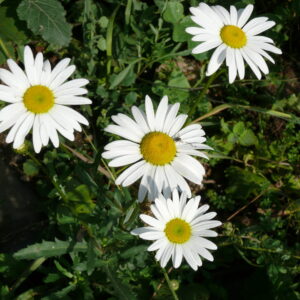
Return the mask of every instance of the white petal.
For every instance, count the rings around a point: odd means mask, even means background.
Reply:
[[[142,177],[145,173],[149,167],[144,161],[142,161],[143,163],[133,172],[123,181],[122,186],[126,187],[132,184]]]
[[[150,129],[147,123],[147,119],[146,116],[143,111],[142,111],[138,108],[135,106],[134,105],[131,109],[132,113],[136,123],[140,126],[144,133],[147,133],[151,130]]]
[[[164,249],[165,247],[168,243],[165,238],[160,238],[162,239],[159,239],[150,245],[147,250],[150,251],[155,251],[159,249]]]
[[[127,115],[119,113],[118,115],[112,116],[112,120],[118,125],[131,132],[133,132],[141,139],[145,134],[138,124],[129,117]]]
[[[43,67],[43,55],[40,51],[36,56],[34,65],[35,79],[33,83],[34,84],[41,84],[42,71]]]
[[[31,129],[34,121],[34,114],[29,112],[26,112],[27,115],[25,119],[22,123],[22,124],[17,131],[14,139],[13,148],[17,149],[18,148],[24,143],[24,139]]]
[[[216,37],[216,39],[215,40],[211,40],[204,42],[197,46],[193,49],[192,48],[192,53],[195,54],[199,54],[210,50],[217,47],[222,43],[221,39]]]
[[[238,20],[237,26],[241,28],[244,26],[249,19],[252,13],[254,6],[252,4],[248,4],[250,5],[247,5],[245,9],[244,8]]]
[[[188,116],[189,115],[180,114],[182,115],[178,115],[175,119],[173,123],[169,132],[168,131],[169,136],[173,137],[182,127],[186,121],[186,120]]]
[[[261,79],[261,74],[258,68],[254,62],[250,59],[248,55],[244,50],[245,49],[240,49],[242,55],[244,59],[250,67],[258,79]]]
[[[126,139],[128,139],[134,142],[140,143],[141,139],[136,133],[132,132],[129,131],[122,127],[115,125],[108,125],[104,130],[107,132],[109,132],[120,136]]]
[[[261,55],[254,51],[249,48],[250,47],[245,47],[244,51],[246,52],[249,57],[261,70],[264,74],[268,74],[269,73],[269,69],[265,61],[262,57]]]
[[[69,59],[71,58],[64,58],[56,65],[52,71],[50,76],[49,77],[49,81],[44,84],[48,86],[57,76],[59,74],[65,70],[69,64],[71,60]],[[55,89],[54,87],[54,91],[57,91],[59,89],[59,86],[58,85]],[[63,87],[61,86],[60,86],[61,89]]]
[[[131,155],[126,155],[119,157],[116,158],[110,161],[108,165],[111,167],[117,167],[124,166],[130,164],[131,164],[138,161],[138,160],[142,159],[142,155],[138,154],[129,154]]]
[[[226,51],[226,65],[228,66],[229,70],[229,83],[233,83],[237,75],[237,68],[234,53],[234,49],[229,47],[228,47]]]
[[[241,80],[244,79],[245,73],[245,67],[244,63],[243,58],[240,51],[238,50],[240,49],[235,49],[234,51],[236,63],[237,68],[239,76],[239,77]]]
[[[8,65],[11,71],[14,75],[18,77],[25,83],[28,88],[29,86],[29,82],[24,72],[12,59],[8,59],[7,62]]]
[[[146,94],[145,101],[145,106],[146,114],[148,125],[151,131],[154,131],[155,129],[155,115],[153,107],[153,104],[150,97],[147,95]]]
[[[173,264],[174,268],[178,268],[181,264],[183,257],[183,253],[182,246],[178,244],[177,245],[176,243],[175,248],[173,252]]]
[[[231,5],[230,8],[230,14],[231,24],[236,26],[237,24],[237,11],[235,7],[236,6]]]
[[[177,172],[184,177],[193,182],[197,184],[201,184],[205,171],[203,167],[197,160],[192,157],[188,155],[180,155],[180,157],[176,157],[172,163],[172,165]]]
[[[254,27],[249,30],[245,31],[247,36],[253,36],[261,33],[269,29],[274,26],[275,26],[276,23],[272,21],[269,21],[262,24],[258,25]]]
[[[174,122],[180,106],[180,104],[178,103],[175,104],[170,106],[170,107],[167,113],[165,120],[164,127],[162,131],[162,132],[167,133],[170,131],[172,126]]]
[[[216,72],[224,61],[226,56],[226,50],[227,46],[224,44],[219,45],[212,55],[209,63],[207,69],[206,75],[209,76]]]
[[[40,136],[40,125],[39,116],[37,115],[36,114],[33,126],[33,144],[35,152],[38,153],[40,152],[42,145],[41,139]]]
[[[166,96],[164,96],[161,100],[157,109],[155,119],[155,129],[158,131],[162,131],[163,129],[166,116],[166,115],[168,108],[168,97]]]
[[[246,32],[257,26],[259,26],[259,25],[264,23],[269,19],[266,17],[256,17],[258,18],[254,18],[247,23],[243,28],[243,31]]]
[[[71,65],[57,75],[54,80],[50,82],[49,87],[50,89],[54,89],[56,88],[64,82],[72,75],[76,68],[74,65]]]
[[[164,225],[163,222],[160,221],[150,216],[143,214],[141,214],[140,217],[144,223],[145,223],[156,228],[157,229],[162,230],[164,229]]]
[[[55,99],[55,103],[59,104],[68,105],[84,105],[91,104],[92,102],[91,100],[85,97],[69,96],[62,96]]]
[[[60,91],[56,92],[54,90],[54,94],[56,98],[66,96],[76,96],[83,95],[88,93],[87,89],[83,88],[70,88],[68,89],[64,89]]]
[[[151,179],[151,175],[152,171],[155,167],[149,164],[147,166],[147,172],[145,169],[145,172],[140,183],[138,194],[138,201],[141,202],[143,201],[149,189],[149,187]]]
[[[79,78],[81,79],[75,79],[68,81],[54,89],[54,92],[55,94],[59,93],[63,93],[62,94],[67,92],[68,90],[79,89],[84,86],[88,84],[90,82],[86,79]],[[84,88],[83,90],[85,90]]]
[[[89,125],[89,124],[88,120],[75,110],[63,105],[57,105],[59,104],[55,105],[55,109],[58,111],[59,109],[59,111],[67,116],[69,117],[67,118],[72,118],[79,122],[80,123],[85,125]]]
[[[10,115],[6,115],[4,121],[3,118],[4,118],[3,116],[1,117],[2,121],[2,123],[0,123],[0,132],[2,132],[6,130],[12,126],[16,123],[19,117],[21,117],[22,114],[26,113],[26,110],[23,104],[22,103],[18,103],[14,104],[10,104],[15,106],[13,112],[11,107],[10,110]],[[2,108],[1,113],[3,110]],[[6,108],[5,106],[4,110]]]

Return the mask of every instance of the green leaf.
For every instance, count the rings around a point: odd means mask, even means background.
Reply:
[[[86,214],[90,213],[94,210],[95,206],[95,204],[91,198],[90,192],[88,187],[86,185],[82,184],[82,185],[77,186],[73,191],[66,194],[67,206],[71,209],[74,214]]]
[[[256,145],[258,144],[258,140],[257,138],[251,129],[245,129],[241,135],[240,135],[238,140],[241,145],[246,146]]]
[[[10,7],[9,7],[4,6],[0,7],[0,36],[3,41],[10,41],[19,42],[27,40],[27,37],[24,31],[24,27],[25,23],[23,22],[18,20],[17,14],[15,13],[15,9],[12,10]]]
[[[34,176],[38,174],[39,172],[39,167],[33,160],[29,159],[25,162],[24,162],[23,166],[23,170],[26,175],[30,176]]]
[[[131,64],[130,64],[123,70],[118,74],[114,76],[112,74],[111,79],[112,77],[111,83],[109,89],[112,89],[119,85],[124,81],[126,77],[130,72],[132,69],[133,65]]]
[[[87,244],[83,242],[69,241],[64,241],[57,240],[53,241],[44,241],[41,243],[34,244],[27,247],[18,251],[13,255],[15,259],[36,259],[42,257],[48,257],[59,256],[67,253],[74,252],[86,252],[87,248]]]
[[[65,299],[71,299],[68,296],[68,294],[72,291],[76,289],[76,285],[74,284],[70,284],[70,285],[56,292],[42,298],[40,299],[43,300],[48,300]]]
[[[66,12],[60,2],[56,0],[23,0],[18,7],[17,10],[18,15],[21,20],[26,20],[28,28],[32,30],[34,34],[40,34],[47,42],[52,43],[59,46],[65,46],[69,44],[71,37],[71,25],[66,22],[65,15]]]
[[[183,15],[184,9],[184,8],[182,4],[178,2],[168,2],[166,9],[163,15],[163,19],[167,22],[173,23],[177,23],[179,20],[183,18],[184,14]]]
[[[172,37],[175,42],[184,42],[190,40],[192,36],[185,31],[186,28],[194,25],[194,23],[189,16],[185,16],[179,23],[174,24],[173,33]]]
[[[93,240],[90,240],[88,244],[87,257],[87,271],[88,275],[91,275],[93,272],[95,268],[96,264],[96,255],[94,247],[95,247]]]

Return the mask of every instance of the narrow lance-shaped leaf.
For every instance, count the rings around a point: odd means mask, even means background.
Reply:
[[[14,258],[19,259],[36,259],[42,257],[48,257],[59,256],[67,253],[74,252],[87,252],[87,244],[84,242],[68,241],[64,241],[56,240],[54,241],[44,241],[41,243],[34,244],[27,247],[18,251],[14,254]]]

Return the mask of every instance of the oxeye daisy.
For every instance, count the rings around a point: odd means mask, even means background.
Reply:
[[[191,267],[195,270],[203,264],[200,256],[210,261],[213,261],[213,257],[207,249],[212,250],[216,250],[217,246],[204,237],[216,237],[217,233],[211,229],[221,225],[221,221],[211,220],[216,216],[215,212],[205,213],[210,207],[206,204],[199,207],[200,199],[200,195],[187,201],[186,193],[182,193],[180,199],[177,191],[174,189],[172,199],[166,199],[161,195],[155,200],[155,204],[151,205],[150,207],[154,217],[141,213],[140,218],[150,226],[134,229],[131,233],[138,236],[143,239],[154,241],[152,245],[149,246],[148,251],[157,251],[155,256],[156,260],[160,261],[161,266],[165,267],[168,261],[172,258],[173,267],[177,268],[181,265],[183,257]]]
[[[230,11],[219,5],[211,7],[204,3],[200,3],[198,7],[191,7],[192,19],[199,27],[190,27],[185,29],[188,33],[194,35],[192,41],[202,42],[192,50],[192,53],[197,54],[216,48],[209,62],[206,75],[209,76],[216,72],[225,60],[229,71],[229,82],[232,83],[238,74],[240,79],[243,79],[245,74],[245,66],[244,61],[248,64],[258,79],[261,79],[261,72],[265,74],[269,74],[269,69],[264,59],[265,58],[274,63],[273,59],[266,51],[281,55],[281,50],[274,46],[273,40],[267,37],[258,35],[274,26],[275,22],[269,21],[267,17],[257,17],[248,22],[253,9],[253,5],[247,5],[245,9],[236,10],[235,6],[230,6]]]
[[[80,114],[66,105],[77,105],[90,104],[91,100],[80,95],[87,94],[87,90],[83,88],[89,81],[85,79],[76,79],[65,82],[75,70],[75,65],[69,65],[71,59],[67,58],[62,60],[52,69],[49,61],[44,59],[40,52],[34,57],[30,47],[26,46],[24,50],[24,59],[25,73],[12,59],[8,59],[7,63],[10,70],[0,69],[0,79],[5,84],[0,84],[0,100],[10,103],[0,111],[0,133],[11,128],[6,138],[7,143],[13,142],[13,147],[18,148],[22,145],[27,134],[32,130],[32,134],[33,144],[35,152],[40,152],[42,146],[46,146],[50,139],[55,147],[59,146],[58,132],[71,141],[74,140],[74,130],[82,131],[80,124],[88,125],[88,121]]]
[[[192,124],[182,129],[188,115],[181,114],[177,116],[180,104],[168,105],[168,99],[166,95],[161,100],[155,114],[152,102],[149,96],[146,96],[145,106],[146,114],[134,105],[132,108],[133,119],[121,113],[112,117],[112,120],[118,125],[110,125],[104,130],[120,136],[125,139],[114,141],[105,146],[105,152],[101,155],[107,159],[112,159],[108,165],[112,167],[119,167],[133,164],[118,176],[116,180],[116,185],[129,186],[142,177],[139,189],[138,196],[139,201],[143,201],[147,193],[149,200],[153,200],[162,192],[168,196],[174,188],[178,188],[191,196],[191,191],[185,179],[186,178],[192,182],[197,184],[201,184],[205,172],[204,168],[200,162],[190,155],[208,158],[201,150],[211,148],[203,143],[206,141],[205,134],[200,124]]]

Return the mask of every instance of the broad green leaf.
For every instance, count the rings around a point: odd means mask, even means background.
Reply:
[[[32,30],[34,34],[40,34],[47,42],[52,43],[59,46],[65,46],[69,44],[71,37],[71,25],[66,21],[65,16],[65,11],[63,7],[59,1],[55,0],[23,0],[18,7],[17,10],[18,15],[21,20],[26,20],[28,28]]]
[[[57,240],[53,241],[44,241],[41,243],[34,244],[27,247],[16,252],[13,256],[17,259],[36,259],[42,257],[48,257],[59,256],[67,253],[74,252],[86,252],[87,248],[87,244],[83,242],[69,241],[64,241]]]
[[[25,23],[19,20],[18,19],[17,15],[14,9],[13,11],[11,7],[2,6],[1,8],[0,6],[0,36],[3,41],[23,42],[27,40],[27,37],[24,30]]]
[[[166,9],[163,15],[164,20],[171,23],[177,23],[181,18],[182,20],[183,16],[184,8],[182,4],[178,2],[168,2]]]

